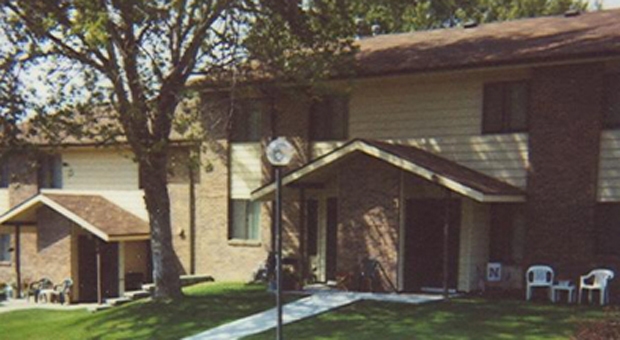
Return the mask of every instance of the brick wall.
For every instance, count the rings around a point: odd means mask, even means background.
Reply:
[[[371,257],[379,261],[388,274],[392,283],[397,284],[398,237],[399,229],[399,207],[400,173],[398,169],[381,161],[360,155],[349,160],[339,173],[339,219],[337,265],[338,271],[345,272],[356,270],[361,260],[366,257]],[[384,289],[388,289],[387,281],[383,280]]]
[[[36,164],[36,160],[33,156],[24,154],[22,155],[12,154],[9,163],[9,177],[11,181],[9,185],[9,203],[11,207],[13,207],[36,194],[38,190]]]
[[[71,243],[72,223],[48,208],[43,208],[38,211],[37,216],[40,221],[45,221],[44,225],[21,227],[20,240],[21,277],[23,283],[29,283],[45,277],[50,279],[54,284],[59,283],[66,278],[72,278],[71,266],[72,260]],[[0,266],[0,282],[16,282],[15,253],[11,253],[11,264]],[[12,231],[12,244],[15,248],[15,235]]]
[[[531,106],[529,126],[529,153],[530,167],[528,171],[526,212],[528,229],[526,247],[526,265],[533,263],[552,263],[558,274],[574,279],[588,269],[593,253],[593,229],[599,156],[601,122],[602,64],[588,64],[586,65],[560,66],[535,69],[531,83]]]
[[[229,124],[228,110],[230,103],[228,96],[213,94],[207,94],[202,97],[203,126],[207,131],[206,138],[201,151],[201,167],[200,172],[197,176],[196,189],[196,273],[212,275],[216,281],[247,281],[251,279],[252,274],[267,257],[270,240],[269,205],[265,203],[261,217],[261,238],[259,242],[241,242],[229,240],[228,236],[229,220],[228,216],[229,192],[229,144],[227,140]]]

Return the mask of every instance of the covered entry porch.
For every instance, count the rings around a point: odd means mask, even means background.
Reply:
[[[101,302],[106,298],[119,296],[129,289],[135,289],[143,282],[148,282],[150,270],[149,226],[147,222],[110,201],[102,196],[94,194],[73,194],[54,192],[43,192],[27,200],[0,217],[0,228],[9,230],[13,237],[14,251],[14,260],[11,264],[18,286],[23,287],[45,277],[56,284],[66,279],[72,279],[71,301],[90,302]]]
[[[315,278],[319,281],[339,280],[343,275],[353,275],[352,289],[363,288],[358,280],[365,259],[376,260],[379,285],[382,290],[415,291],[447,288],[462,291],[475,290],[489,260],[490,204],[512,204],[524,201],[524,194],[520,189],[415,147],[368,140],[354,140],[282,177],[285,188],[284,199],[297,208],[286,211],[284,220],[294,221],[287,232],[290,252],[301,259],[299,269],[304,277]],[[269,184],[254,191],[251,198],[259,200],[270,200],[276,185]]]

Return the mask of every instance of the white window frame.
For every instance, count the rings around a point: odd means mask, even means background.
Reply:
[[[233,240],[237,240],[260,241],[261,222],[260,216],[262,203],[259,201],[253,201],[245,199],[230,199],[230,226],[229,239]]]

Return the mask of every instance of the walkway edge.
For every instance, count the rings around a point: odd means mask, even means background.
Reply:
[[[399,302],[417,304],[434,301],[442,300],[442,296],[430,295],[402,295],[344,292],[338,293],[318,293],[308,297],[292,302],[283,306],[283,324],[287,324],[315,316],[322,313],[351,304],[358,301],[369,300],[391,302]],[[206,331],[183,339],[184,340],[227,340],[236,339],[260,333],[276,327],[276,309],[273,308],[266,311],[255,314],[211,329]]]

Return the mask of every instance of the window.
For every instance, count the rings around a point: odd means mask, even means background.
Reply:
[[[522,205],[510,204],[495,204],[491,206],[490,233],[490,252],[489,256],[490,262],[499,262],[509,264],[520,263],[523,259],[524,255],[525,233],[525,224],[524,215],[522,211]]]
[[[616,203],[603,203],[597,205],[596,212],[595,241],[597,254],[604,255],[620,255],[620,247],[617,246],[620,244],[620,204]]]
[[[6,188],[8,187],[10,183],[9,174],[8,163],[6,159],[7,158],[0,158],[0,188]]]
[[[603,100],[603,117],[604,127],[609,128],[620,128],[620,73],[607,75],[605,78]]]
[[[232,239],[255,240],[259,240],[260,234],[260,220],[261,202],[254,202],[247,200],[232,199],[230,204],[231,214],[231,225],[229,238]]]
[[[266,131],[268,131],[271,124],[268,104],[266,100],[252,99],[254,100],[244,100],[237,103],[233,114],[231,136],[231,141],[236,142],[258,142],[264,136]]]
[[[345,97],[324,97],[313,101],[310,110],[310,140],[315,141],[346,140],[348,132],[348,99]]]
[[[483,120],[482,133],[498,133],[521,132],[527,130],[528,100],[529,87],[527,81],[518,81],[516,82],[502,82],[486,84],[484,87],[483,102]]]
[[[11,260],[11,238],[9,234],[0,234],[0,262],[10,262]]]
[[[62,188],[62,164],[61,155],[56,155],[44,154],[39,156],[38,173],[38,184],[39,188]]]

